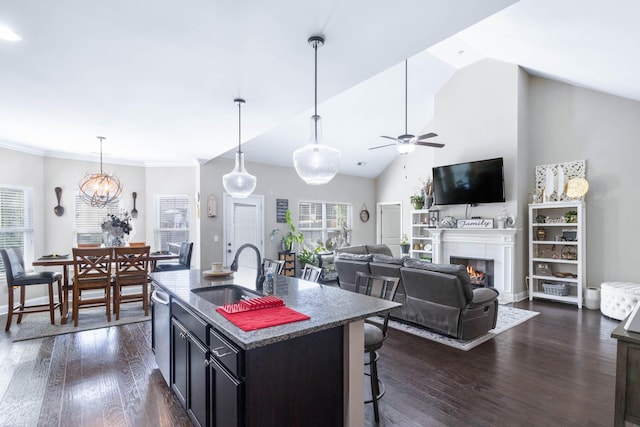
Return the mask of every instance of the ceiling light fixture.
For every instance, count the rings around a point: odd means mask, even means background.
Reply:
[[[9,28],[3,25],[0,25],[0,40],[11,41],[19,41],[23,39],[19,36],[19,35]]]
[[[110,205],[115,204],[119,201],[119,197],[122,191],[122,186],[119,179],[115,176],[104,173],[102,165],[102,144],[105,137],[98,136],[100,143],[100,172],[88,175],[83,178],[79,185],[81,199],[87,204],[92,206],[101,208]]]
[[[307,184],[314,185],[320,185],[328,183],[337,173],[340,165],[341,155],[340,151],[336,149],[320,143],[322,131],[321,126],[321,118],[317,113],[317,49],[324,44],[324,38],[320,36],[313,36],[308,39],[308,43],[314,48],[315,57],[314,106],[314,114],[311,118],[311,142],[293,152],[293,160],[294,166],[298,174]]]
[[[241,150],[241,107],[245,102],[245,100],[239,98],[233,100],[238,106],[239,121],[238,119],[238,150],[235,157],[235,167],[233,171],[223,176],[223,185],[227,193],[236,198],[246,198],[253,192],[256,186],[256,177],[250,174],[245,170],[243,153]]]

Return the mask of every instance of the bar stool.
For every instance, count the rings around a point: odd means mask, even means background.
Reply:
[[[371,392],[372,398],[363,403],[373,403],[375,422],[379,422],[378,400],[384,395],[385,391],[384,385],[378,377],[377,364],[379,356],[377,350],[381,349],[387,334],[387,330],[389,311],[383,317],[383,323],[375,322],[366,319],[364,327],[364,352],[369,355],[369,361],[364,364],[369,364],[370,372],[366,375],[370,376]],[[391,301],[394,299],[400,278],[373,275],[361,272],[357,272],[355,282],[355,292]]]
[[[58,272],[45,271],[37,272],[25,272],[23,257],[20,248],[8,248],[0,250],[5,269],[6,276],[8,287],[8,307],[7,320],[5,331],[9,331],[12,321],[13,314],[18,314],[17,324],[21,323],[23,314],[49,311],[51,324],[55,324],[54,313],[55,309],[59,307],[62,316],[62,274]],[[44,304],[25,305],[25,290],[28,285],[48,284],[49,304]],[[53,291],[53,282],[57,282],[58,292],[58,302],[54,304]],[[20,290],[19,303],[14,305],[14,288],[19,286]]]

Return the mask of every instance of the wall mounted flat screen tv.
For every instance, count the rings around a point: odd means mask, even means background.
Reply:
[[[433,167],[433,181],[436,205],[471,204],[501,202],[505,202],[503,162],[503,158],[495,158],[486,160],[462,163],[443,166]]]

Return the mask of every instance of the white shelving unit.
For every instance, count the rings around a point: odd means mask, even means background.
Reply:
[[[411,210],[411,228],[410,249],[409,253],[412,258],[433,262],[433,244],[429,225],[430,223],[430,215],[429,210]]]
[[[582,308],[585,285],[585,245],[586,241],[585,236],[586,215],[584,203],[580,201],[573,202],[557,202],[534,204],[529,204],[529,299],[538,298],[573,303]],[[567,222],[565,214],[570,211],[578,212],[575,222]],[[568,294],[564,296],[561,288],[568,288]],[[545,293],[545,283],[548,288]]]

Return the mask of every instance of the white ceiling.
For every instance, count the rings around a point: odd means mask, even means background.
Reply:
[[[247,99],[242,116],[242,136],[246,160],[291,166],[291,152],[309,141],[309,118],[313,110],[313,49],[306,43],[309,36],[323,33],[327,43],[318,50],[318,112],[323,118],[324,142],[343,151],[341,173],[375,178],[397,155],[393,147],[370,151],[366,148],[385,143],[379,136],[404,134],[404,59],[409,57],[409,133],[438,132],[432,125],[433,95],[457,69],[486,56],[522,65],[531,73],[637,100],[640,96],[640,59],[633,53],[640,36],[640,2],[629,0],[523,0],[511,6],[514,0],[405,0],[396,3],[383,0],[328,0],[316,2],[289,0],[228,2],[207,0],[142,2],[116,1],[35,0],[27,2],[2,2],[0,21],[22,36],[22,42],[0,42],[0,146],[69,158],[94,158],[100,146],[94,136],[105,135],[105,161],[147,165],[183,165],[234,153],[238,139],[236,96]],[[431,140],[447,144],[445,134]]]

